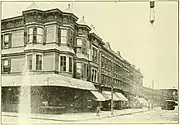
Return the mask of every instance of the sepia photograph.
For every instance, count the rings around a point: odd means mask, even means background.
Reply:
[[[1,62],[1,122],[5,125],[28,125],[81,124],[179,124],[179,0],[106,0],[80,1],[76,0],[64,1],[59,0],[41,1],[7,1],[1,1],[1,54],[0,58]]]

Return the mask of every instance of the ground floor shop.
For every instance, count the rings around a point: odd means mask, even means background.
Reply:
[[[128,108],[129,104],[132,107],[137,107],[131,105],[137,105],[137,99],[131,98],[130,94],[126,94],[121,91],[115,90],[111,92],[110,88],[106,89],[99,89],[97,85],[96,87],[93,83],[77,79],[65,77],[60,75],[54,74],[50,75],[49,74],[45,75],[34,75],[28,77],[24,83],[22,76],[6,76],[2,77],[2,111],[7,112],[19,112],[19,103],[21,99],[20,97],[22,90],[22,88],[26,87],[30,87],[30,102],[31,112],[36,113],[59,113],[57,114],[68,112],[95,112],[98,106],[103,110],[111,110],[111,104],[112,92],[113,94],[113,103],[114,109],[121,109]],[[30,83],[29,86],[26,86],[27,81]]]

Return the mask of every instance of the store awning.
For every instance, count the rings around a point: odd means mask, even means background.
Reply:
[[[93,83],[85,81],[78,79],[68,77],[56,74],[42,74],[40,75],[34,75],[24,76],[20,75],[16,76],[2,76],[2,85],[3,87],[8,86],[28,86],[26,85],[35,86],[60,86],[74,88],[78,89],[91,90],[97,90],[94,85]]]
[[[94,96],[95,96],[97,101],[105,101],[106,100],[102,94],[100,92],[96,91],[91,91]]]
[[[116,92],[115,93],[120,100],[123,101],[128,101],[128,100],[122,93]]]
[[[111,100],[111,92],[109,91],[102,91],[102,95],[104,96],[106,100]],[[119,101],[120,99],[115,95],[117,94],[113,93],[113,100],[115,101]]]

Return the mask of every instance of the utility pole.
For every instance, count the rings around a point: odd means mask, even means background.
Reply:
[[[113,73],[114,69],[113,71],[114,67],[113,69],[114,63],[113,65],[114,61],[113,63],[114,58],[113,56],[112,65],[112,70],[111,79],[112,77],[111,86],[111,116],[113,116],[113,106],[114,108],[113,99],[113,75],[114,71]]]

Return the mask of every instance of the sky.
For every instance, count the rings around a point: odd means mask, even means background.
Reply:
[[[141,70],[144,77],[143,82],[143,86],[148,87],[152,85],[152,81],[154,80],[154,89],[165,88],[173,88],[174,85],[178,89],[178,57],[178,33],[177,16],[178,12],[177,6],[177,2],[156,2],[155,7],[155,22],[152,26],[149,21],[150,10],[149,7],[149,2],[94,2],[75,2],[71,3],[67,2],[36,2],[37,6],[41,9],[45,9],[58,8],[61,10],[67,9],[67,4],[73,5],[73,10],[75,15],[80,19],[84,16],[86,21],[89,25],[93,24],[100,35],[104,42],[109,42],[112,49],[116,51],[119,50],[123,58],[127,60]],[[2,18],[6,18],[21,15],[21,12],[27,8],[33,2],[4,2],[2,5]]]

